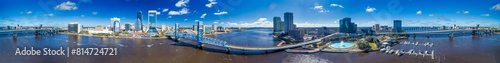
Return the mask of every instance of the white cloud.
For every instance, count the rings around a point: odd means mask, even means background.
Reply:
[[[184,19],[184,21],[187,21],[189,19]]]
[[[243,23],[239,25],[242,27],[272,27],[273,25],[273,23],[272,22],[267,20],[267,18],[259,18],[258,20],[252,23]]]
[[[419,11],[415,14],[423,14],[421,13],[423,12]]]
[[[468,11],[463,11],[464,14],[468,14],[470,12]]]
[[[195,22],[199,22],[199,20],[195,20]]]
[[[156,12],[157,15],[160,15],[162,13],[160,12]]]
[[[52,14],[44,14],[44,16],[54,16],[54,14],[50,13]]]
[[[491,16],[488,14],[481,14],[481,16]]]
[[[324,10],[323,6],[319,5],[314,5],[316,6],[312,9],[317,10],[318,10],[319,13],[330,12],[329,10]]]
[[[331,4],[330,6],[338,7],[343,8],[345,8],[341,5],[335,4]]]
[[[188,14],[189,13],[188,10],[190,9],[184,8],[182,10],[178,11],[171,11],[167,14],[172,15],[179,15]]]
[[[428,16],[434,16],[434,14],[428,14]]]
[[[459,11],[455,12],[458,14],[461,12]]]
[[[188,0],[182,0],[178,1],[175,5],[176,7],[180,7],[187,6],[186,4],[190,1]]]
[[[29,11],[27,12],[25,13],[27,14],[31,14],[33,12]]]
[[[205,12],[204,14],[201,14],[203,15],[199,18],[205,18],[206,14]]]
[[[67,1],[68,2],[64,2],[59,5],[58,5],[55,7],[53,8],[56,10],[74,10],[79,9],[75,6],[77,5],[73,2]]]
[[[213,5],[218,3],[214,1],[217,1],[215,0],[207,0],[211,3],[209,3],[204,6],[208,6],[206,7],[211,8],[212,6]]]
[[[372,12],[376,10],[376,8],[370,8],[369,5],[366,9],[366,12]]]
[[[495,10],[496,11],[500,10],[500,3],[496,5],[494,5],[494,6],[489,9],[491,10]]]
[[[81,17],[85,17],[85,15],[81,15]]]
[[[165,12],[169,10],[170,9],[163,9],[162,12]]]
[[[218,12],[214,13],[214,15],[218,15],[229,14],[225,11],[221,11],[223,12],[220,12],[216,13]]]
[[[96,12],[92,12],[93,15],[96,15],[98,13]]]
[[[212,23],[219,23],[216,21],[214,22]]]
[[[172,18],[172,16],[167,17],[170,18]]]

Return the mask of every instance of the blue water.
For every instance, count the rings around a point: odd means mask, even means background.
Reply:
[[[354,45],[354,43],[348,42],[343,42],[343,44],[340,43],[342,42],[335,42],[337,43],[333,43],[329,46],[335,48],[341,48],[341,49],[353,47]]]

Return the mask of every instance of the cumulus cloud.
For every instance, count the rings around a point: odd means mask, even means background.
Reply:
[[[376,10],[376,8],[370,8],[369,5],[366,9],[366,12],[372,12]]]
[[[189,19],[184,19],[184,21],[187,21]]]
[[[458,14],[461,12],[459,11],[455,12]]]
[[[81,15],[81,17],[85,17],[85,15]]]
[[[267,18],[259,18],[258,20],[252,23],[244,23],[240,24],[240,26],[245,27],[272,27],[273,23],[272,22],[267,20]]]
[[[463,11],[463,14],[468,14],[470,12],[468,11]]]
[[[178,1],[175,5],[177,7],[181,7],[188,6],[185,4],[189,3],[189,0],[182,0]]]
[[[199,18],[205,18],[206,14],[205,12],[204,14],[201,14],[203,15]]]
[[[434,16],[434,14],[428,14],[428,16]]]
[[[208,6],[206,7],[210,8],[212,7],[212,5],[217,4],[216,0],[207,0],[211,3],[209,3],[204,6]]]
[[[330,12],[329,10],[326,10],[322,7],[324,6],[318,5],[314,5],[316,6],[312,9],[317,10],[318,10],[319,13]]]
[[[221,11],[223,12],[218,12],[214,13],[214,15],[218,15],[229,14],[225,11]]]
[[[500,3],[498,4],[497,4],[490,8],[490,10],[495,10],[496,11],[500,10]]]
[[[31,14],[33,12],[29,11],[27,12],[25,13],[27,14]]]
[[[190,9],[184,8],[182,10],[178,11],[171,11],[167,14],[172,15],[179,15],[188,14],[189,13],[188,10]]]
[[[54,14],[50,13],[52,14],[44,14],[44,16],[54,16]]]
[[[481,16],[491,16],[488,14],[481,14]]]
[[[73,2],[67,1],[68,2],[64,2],[59,5],[58,5],[55,7],[53,8],[56,10],[74,10],[79,9],[75,6],[77,5]]]
[[[169,10],[170,9],[163,9],[162,12],[165,12]]]
[[[199,20],[195,20],[195,22],[199,22]]]
[[[418,11],[418,12],[415,13],[417,14],[422,14],[422,11]]]
[[[332,4],[330,6],[336,7],[345,8],[341,5],[337,4]]]
[[[96,12],[92,12],[93,15],[96,15],[98,13]]]

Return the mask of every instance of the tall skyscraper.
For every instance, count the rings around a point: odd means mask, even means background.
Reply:
[[[135,25],[135,32],[144,32],[142,29],[144,28],[141,26],[143,26],[142,22],[143,20],[142,11],[139,11],[137,14],[137,19]]]
[[[166,25],[162,25],[161,27],[161,31],[165,33],[167,29]]]
[[[112,27],[113,25],[112,30],[115,32],[120,32],[120,18],[115,17],[110,19],[112,23]]]
[[[73,33],[80,33],[82,30],[83,25],[82,25],[77,22],[70,22],[72,23],[68,24],[68,32]]]
[[[149,29],[147,33],[154,33],[155,34],[159,32],[156,30],[157,20],[157,11],[155,10],[149,10],[148,13],[148,19]]]
[[[284,25],[285,23],[284,29],[285,33],[288,33],[289,30],[293,30],[293,13],[291,12],[287,12],[285,13],[284,14]]]
[[[212,26],[212,30],[217,30],[217,25],[213,24]]]
[[[394,20],[394,21],[393,25],[394,24],[393,28],[393,32],[402,32],[402,28],[401,30],[402,25],[401,20]]]
[[[276,16],[276,17],[273,18],[273,26],[274,32],[282,32],[283,30],[283,21],[282,23],[281,18]]]

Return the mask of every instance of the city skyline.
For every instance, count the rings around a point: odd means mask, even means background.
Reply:
[[[57,1],[53,0],[45,1],[33,1],[17,0],[11,1],[4,0],[1,6],[0,9],[10,9],[8,10],[0,10],[2,21],[1,26],[12,26],[16,25],[29,26],[37,26],[41,24],[45,26],[65,27],[65,25],[71,22],[77,22],[88,27],[94,27],[99,25],[104,26],[112,24],[104,21],[109,21],[109,18],[116,17],[121,18],[120,26],[129,23],[134,23],[137,19],[137,12],[141,11],[158,10],[157,25],[165,25],[171,27],[176,23],[179,23],[180,27],[189,27],[198,23],[194,21],[204,21],[204,24],[215,24],[220,26],[233,27],[273,27],[273,17],[277,16],[284,18],[283,13],[288,12],[294,13],[294,23],[299,27],[320,27],[324,26],[331,27],[338,27],[338,20],[347,17],[353,18],[352,22],[355,22],[360,27],[370,27],[376,24],[393,26],[392,20],[402,20],[403,27],[422,26],[451,26],[455,24],[459,26],[474,26],[478,24],[482,26],[500,27],[500,1],[480,0],[471,1],[449,2],[455,0],[441,0],[437,1],[425,0],[420,1],[406,0],[393,0],[371,1],[358,2],[356,1],[325,1],[321,0],[307,1],[286,1],[282,0],[274,1],[247,0],[243,1],[221,0],[213,0],[191,1],[185,0],[159,1],[115,0],[108,0],[104,1],[96,0],[67,0]],[[142,20],[143,25],[147,24],[148,20]]]

